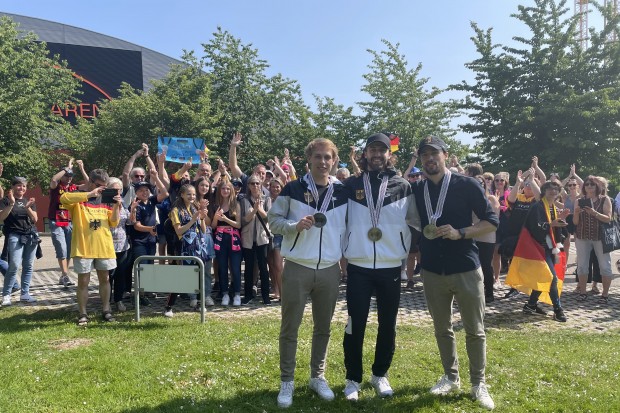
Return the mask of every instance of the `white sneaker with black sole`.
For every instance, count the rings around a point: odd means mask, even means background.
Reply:
[[[21,295],[20,296],[20,302],[30,303],[34,303],[37,302],[37,299],[29,294],[30,293],[26,293]]]

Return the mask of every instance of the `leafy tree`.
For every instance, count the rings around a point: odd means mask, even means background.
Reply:
[[[203,138],[208,145],[218,140],[220,133],[218,123],[219,117],[210,101],[211,78],[189,54],[186,59],[187,64],[174,66],[164,79],[153,82],[153,88],[146,92],[137,91],[127,84],[122,85],[119,98],[100,104],[100,114],[93,123],[92,132],[92,146],[89,156],[90,164],[104,168],[116,175],[120,174],[129,157],[139,148],[142,142],[147,143],[155,151],[158,136],[176,136],[198,138]]]
[[[259,58],[258,50],[250,44],[244,44],[228,32],[218,28],[209,42],[203,45],[205,54],[200,61],[213,78],[211,99],[222,118],[220,123],[222,139],[216,150],[224,159],[228,159],[228,150],[231,137],[237,130],[244,135],[244,142],[238,149],[239,166],[244,170],[249,170],[253,166],[281,153],[286,146],[292,154],[301,154],[305,145],[315,134],[310,122],[310,111],[303,101],[298,83],[279,74],[268,76],[265,71],[270,67],[265,60]],[[298,169],[301,165],[295,164]]]
[[[7,17],[1,17],[0,22],[0,160],[4,165],[4,177],[25,176],[35,183],[48,181],[53,171],[54,159],[59,156],[53,150],[66,147],[66,137],[69,130],[62,119],[52,114],[50,108],[55,104],[70,101],[78,90],[78,82],[67,68],[66,63],[59,61],[57,57],[49,57],[44,43],[37,42],[34,33],[24,34],[18,31],[17,24]]]
[[[518,13],[511,15],[529,27],[531,37],[514,37],[515,46],[493,44],[492,29],[484,30],[472,23],[475,34],[472,39],[480,56],[465,65],[477,74],[475,83],[462,82],[452,88],[466,92],[468,96],[460,108],[468,110],[471,122],[462,126],[464,130],[473,134],[478,141],[476,151],[490,168],[514,171],[528,167],[532,155],[538,155],[542,168],[567,173],[572,163],[576,163],[579,169],[617,179],[617,159],[620,142],[620,47],[618,42],[607,42],[606,37],[612,31],[619,32],[619,16],[615,16],[595,3],[601,13],[606,14],[608,23],[601,31],[590,30],[590,47],[583,51],[576,37],[579,16],[573,16],[566,0],[536,0],[532,7],[518,6]]]
[[[359,146],[368,136],[362,117],[353,113],[354,107],[345,107],[335,103],[334,99],[327,97],[320,98],[315,96],[317,111],[313,115],[312,119],[317,131],[317,135],[331,139],[339,149],[339,155],[341,162],[348,164],[349,155],[351,146]]]
[[[454,131],[449,128],[448,123],[455,115],[454,103],[437,100],[442,91],[435,87],[428,87],[429,78],[420,77],[422,66],[421,62],[413,69],[409,69],[405,56],[399,53],[399,44],[393,44],[386,40],[381,40],[386,48],[380,51],[368,50],[372,57],[372,62],[369,66],[370,71],[362,76],[366,81],[361,90],[369,95],[371,99],[358,103],[363,113],[362,117],[368,132],[388,131],[397,133],[401,139],[400,148],[396,155],[405,154],[400,156],[399,167],[406,167],[410,159],[410,155],[417,147],[421,138],[431,134],[438,134],[445,138],[450,148],[450,152],[461,155],[466,151],[466,147],[452,138]]]

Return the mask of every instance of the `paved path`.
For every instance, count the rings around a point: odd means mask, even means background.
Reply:
[[[574,247],[571,247],[569,266],[562,298],[563,306],[568,319],[567,323],[557,323],[551,319],[551,306],[542,305],[549,311],[549,317],[524,315],[521,311],[527,297],[523,294],[507,299],[497,299],[487,307],[485,323],[488,328],[519,329],[527,325],[547,329],[564,328],[583,331],[606,331],[620,328],[620,282],[616,279],[611,286],[609,304],[603,304],[597,296],[591,294],[585,302],[576,301],[577,295],[572,292],[576,286],[574,273],[575,265],[574,259],[575,255]],[[57,283],[60,275],[50,237],[44,235],[42,244],[44,253],[44,257],[36,262],[31,291],[38,299],[38,303],[32,305],[20,304],[17,296],[13,297],[17,307],[45,308],[50,309],[68,308],[77,312],[75,293],[75,287],[65,288]],[[425,326],[431,324],[431,319],[427,310],[423,290],[406,290],[403,285],[398,320],[398,324],[404,324]],[[210,307],[207,314],[207,323],[209,317],[228,317],[232,314],[237,317],[279,316],[280,310],[278,303],[268,306],[257,303],[246,306],[224,308],[220,306]],[[162,314],[165,301],[163,294],[152,300],[151,307],[141,307],[141,318],[158,317]],[[89,312],[98,313],[101,307],[97,294],[96,275],[92,273],[90,289]],[[345,286],[341,285],[335,315],[336,320],[345,322],[347,318],[345,294]],[[189,308],[189,302],[180,299],[174,309],[176,313],[186,311],[195,313],[198,320],[198,313]],[[618,278],[618,271],[615,267],[615,263],[620,257],[620,251],[615,251],[612,256],[615,278]],[[376,322],[376,307],[373,299],[370,316],[371,322]],[[458,307],[455,303],[455,318],[457,329],[461,327]],[[495,292],[495,297],[503,297],[508,288],[502,287]],[[126,299],[127,312],[134,312],[134,306]],[[71,278],[76,282],[76,274],[70,274]],[[309,305],[305,311],[310,312]]]

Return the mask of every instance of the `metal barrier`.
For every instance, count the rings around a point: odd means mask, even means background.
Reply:
[[[140,256],[134,261],[133,270],[135,286],[134,292],[135,298],[136,321],[140,322],[140,312],[139,295],[146,291],[150,292],[173,293],[195,293],[200,295],[200,303],[201,323],[205,323],[205,289],[204,264],[200,258],[191,256]],[[178,261],[182,260],[195,262],[198,266],[192,265],[175,265],[143,264],[144,261],[153,261],[161,259]]]

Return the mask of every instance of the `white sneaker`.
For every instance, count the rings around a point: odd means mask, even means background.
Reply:
[[[116,301],[116,307],[118,312],[124,312],[126,311],[126,307],[122,301],[118,301],[117,303]]]
[[[488,392],[488,389],[485,383],[481,383],[477,386],[472,386],[471,390],[471,394],[474,400],[478,401],[481,407],[489,410],[493,410],[495,406],[494,402]]]
[[[210,295],[205,298],[205,305],[208,306],[214,306],[215,304],[213,299]]]
[[[241,305],[241,301],[240,294],[236,294],[233,299],[233,306],[239,306]]]
[[[438,395],[443,396],[447,395],[453,392],[458,392],[460,389],[460,379],[453,381],[450,380],[447,375],[443,375],[435,385],[430,389],[430,393],[434,395]]]
[[[174,315],[171,309],[167,309],[169,310],[165,310],[163,314],[165,316],[163,317],[172,318]]]
[[[347,379],[345,382],[344,394],[346,399],[350,401],[358,401],[360,388],[360,383]]]
[[[407,281],[408,279],[407,275],[406,270],[401,270],[401,281]]]
[[[20,295],[20,301],[23,302],[29,303],[33,303],[37,302],[37,300],[34,296],[33,298],[29,293],[24,294]]]
[[[377,395],[382,398],[389,397],[393,395],[393,390],[390,385],[388,379],[384,376],[379,376],[371,375],[370,382],[375,390]]]
[[[292,406],[294,387],[294,381],[288,381],[286,382],[282,381],[281,384],[280,391],[278,395],[277,400],[278,407],[282,408],[286,408]]]
[[[13,305],[12,304],[11,299],[11,297],[10,295],[7,295],[3,296],[3,297],[1,305],[4,307]]]
[[[198,300],[196,299],[191,299],[190,302],[189,306],[193,308],[197,306],[198,304]]]
[[[62,274],[59,280],[59,284],[63,285],[66,288],[74,284],[70,279],[67,274]]]
[[[224,293],[223,297],[221,302],[222,306],[228,306],[230,303],[230,297],[228,293]]]
[[[332,401],[335,397],[333,392],[330,388],[327,381],[324,377],[318,377],[316,378],[310,378],[309,385],[310,389],[314,391],[322,399],[328,401]]]

